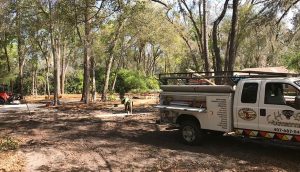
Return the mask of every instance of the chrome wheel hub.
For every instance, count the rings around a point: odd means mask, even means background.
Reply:
[[[195,131],[193,127],[189,126],[185,126],[182,131],[182,135],[184,139],[188,142],[190,142],[194,141],[196,137],[195,135]]]

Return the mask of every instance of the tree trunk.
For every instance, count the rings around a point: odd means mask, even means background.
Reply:
[[[83,81],[82,93],[81,100],[79,101],[84,102],[85,98],[85,91],[84,93],[85,87],[85,83]]]
[[[60,37],[58,36],[59,37],[55,40],[56,44],[55,43],[56,47],[56,51],[57,55],[56,54],[57,62],[57,73],[58,77],[57,82],[58,80],[57,86],[58,84],[57,88],[58,86],[58,96],[62,93],[61,90],[61,58],[62,54],[61,52],[62,50]]]
[[[61,70],[60,81],[60,88],[62,96],[64,93],[65,82],[66,68],[65,57],[66,59],[66,45],[65,40],[62,46],[62,51],[61,55],[62,53],[61,60],[61,68],[60,72]]]
[[[90,65],[91,47],[91,37],[90,39],[91,31],[91,23],[90,14],[89,1],[87,0],[85,0],[84,23],[85,36],[84,39],[84,91],[84,96],[83,100],[85,104],[87,104],[89,103],[90,93]]]
[[[193,61],[196,69],[196,71],[200,71],[200,68],[198,63],[197,58],[194,52],[193,51],[193,50],[187,38],[182,35],[181,36],[182,38],[185,42],[188,47]]]
[[[228,67],[229,62],[228,55],[229,57],[228,53],[229,55],[230,41],[230,33],[228,37],[227,44],[225,54],[225,59],[223,60],[225,60],[224,64],[225,62],[224,67],[224,71],[228,71],[229,70]]]
[[[115,86],[117,79],[118,76],[116,72],[115,76],[112,86],[111,91],[114,91],[115,90]]]
[[[109,61],[106,67],[106,72],[105,77],[104,88],[102,94],[102,98],[101,96],[102,101],[106,101],[107,97],[108,88],[109,84],[110,77],[110,73],[113,61],[114,56],[113,53],[113,52],[110,53]]]
[[[203,50],[204,62],[205,68],[205,72],[209,72],[210,70],[209,58],[208,41],[207,24],[207,1],[205,0],[203,0],[203,47],[204,45]],[[206,75],[209,75],[209,73],[206,73]]]
[[[145,45],[142,43],[138,48],[138,54],[136,59],[137,65],[137,71],[141,71],[142,70],[141,67],[142,69],[141,63],[143,56],[143,50]]]
[[[96,86],[95,71],[95,61],[94,56],[91,56],[91,76],[92,84],[92,88],[91,93],[92,91],[92,101],[95,102],[97,97],[96,96]]]
[[[108,53],[109,51],[109,60],[106,67],[106,71],[105,80],[104,85],[105,83],[102,93],[102,98],[101,96],[102,101],[106,101],[107,97],[108,88],[109,84],[111,69],[114,58],[114,49],[118,38],[122,28],[123,24],[124,21],[122,19],[121,22],[120,20],[116,29],[115,34],[109,46]]]
[[[20,81],[19,86],[20,91],[21,99],[23,99],[24,93],[24,81],[23,76],[24,72],[23,71],[25,63],[25,59],[22,54],[23,53],[19,51],[21,50],[18,50],[19,58],[19,77]]]
[[[39,95],[38,94],[38,81],[37,77],[38,79],[37,75],[38,77],[37,73],[38,74],[37,72],[38,68],[37,70],[37,65],[36,63],[35,69],[33,70],[35,70],[34,74],[35,80],[34,78],[35,84],[34,83],[35,88],[34,91],[35,89],[35,96]]]
[[[200,54],[204,51],[204,47],[202,39],[203,37],[201,31],[204,29],[201,29],[201,26],[199,27],[195,19],[194,18],[192,10],[190,9],[189,8],[185,0],[183,0],[181,1],[187,10],[189,15],[188,16],[190,19],[196,32],[196,40],[199,53]],[[201,2],[200,0],[198,4],[199,6],[199,18],[201,18]],[[206,62],[205,66],[208,66],[208,61],[204,60],[205,64]],[[198,64],[197,60],[193,60],[195,64]],[[192,55],[193,58],[195,58],[195,55]],[[202,56],[202,60],[203,58],[205,56]],[[195,68],[201,68],[199,67],[195,66],[197,67]],[[180,5],[179,7],[181,7]]]
[[[54,105],[56,106],[58,105],[59,97],[59,88],[60,90],[59,84],[60,80],[59,79],[60,75],[59,77],[59,70],[58,65],[59,67],[58,63],[59,63],[56,50],[56,46],[54,45],[53,45],[52,50],[53,55],[54,69]],[[51,41],[52,39],[53,44],[55,44],[55,39],[54,41],[52,37]]]
[[[236,60],[236,34],[237,30],[238,14],[238,6],[239,0],[233,0],[233,7],[232,20],[231,25],[230,40],[229,44],[228,61],[228,71],[233,71],[235,62]],[[231,74],[232,76],[232,73]]]
[[[151,64],[149,69],[151,72],[150,71],[151,76],[154,76],[155,72],[155,68],[156,66],[157,60],[161,54],[163,52],[159,49],[161,48],[159,46],[155,51],[154,48],[154,44],[153,47],[153,61],[152,59]]]
[[[35,94],[35,79],[34,66],[32,66],[32,75],[31,73],[32,77],[32,82],[31,95],[34,96]]]
[[[4,33],[5,45],[3,45],[4,47],[4,52],[6,59],[7,66],[7,70],[9,74],[11,73],[11,69],[9,57],[7,47],[7,40],[6,33]],[[10,79],[10,91],[13,92],[13,81],[14,80]]]
[[[38,41],[36,41],[37,44],[39,48],[42,53],[44,60],[45,58],[46,66],[46,78],[45,83],[44,94],[47,95],[47,98],[50,99],[50,89],[49,78],[50,68],[50,64],[49,60],[51,56],[49,52],[49,50],[44,50],[42,46],[42,43]]]
[[[53,59],[54,65],[54,106],[56,106],[58,105],[60,88],[59,85],[60,80],[59,69],[59,61],[58,57],[57,57],[59,53],[57,51],[57,41],[54,37],[54,31],[53,26],[54,28],[52,15],[53,11],[51,1],[48,1],[49,7],[49,12],[50,24],[49,29],[51,45]]]
[[[50,89],[49,80],[50,66],[48,57],[46,57],[46,66],[47,64],[46,69],[46,90],[48,98],[49,100],[50,98]]]
[[[226,0],[224,4],[223,10],[222,11],[220,15],[213,24],[212,39],[213,48],[215,59],[215,75],[217,76],[221,75],[220,71],[222,71],[222,61],[220,53],[220,49],[218,45],[218,36],[217,38],[218,31],[218,27],[220,23],[223,19],[226,13],[229,0]],[[216,79],[216,84],[221,84],[221,79],[217,78]]]
[[[5,43],[4,47],[5,57],[6,57],[7,69],[8,73],[10,74],[11,69],[10,64],[9,56],[8,53],[7,46]]]
[[[147,56],[145,51],[146,47],[146,44],[145,47],[142,51],[143,57],[142,56],[143,62],[143,70],[142,70],[144,75],[148,76],[147,75],[146,68],[146,64],[147,60],[146,62]]]
[[[43,92],[44,90],[43,95],[47,95],[47,82],[46,81],[42,84],[44,84],[44,88],[43,86],[44,89]],[[48,99],[48,95],[47,98],[44,99]]]
[[[23,41],[21,31],[21,18],[20,11],[19,0],[16,1],[17,5],[16,16],[17,34],[17,41],[18,45],[17,49],[18,55],[18,59],[19,77],[19,87],[21,98],[22,100],[24,95],[23,89],[24,90],[23,86],[24,86],[23,74],[23,70],[25,62],[25,59],[23,53]]]

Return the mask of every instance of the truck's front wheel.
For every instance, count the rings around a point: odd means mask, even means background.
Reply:
[[[181,124],[181,136],[183,141],[187,144],[191,145],[195,145],[199,144],[202,140],[204,135],[203,131],[201,130],[199,125],[195,122],[193,121],[183,121]]]

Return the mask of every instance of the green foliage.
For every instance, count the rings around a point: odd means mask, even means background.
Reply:
[[[50,89],[52,95],[54,89],[53,60],[52,56],[55,48],[61,50],[61,57],[66,64],[60,66],[67,67],[67,74],[65,82],[65,93],[78,93],[82,92],[85,39],[85,7],[90,13],[91,21],[90,25],[91,51],[96,63],[96,92],[102,92],[104,83],[105,71],[110,57],[113,57],[112,71],[117,71],[121,68],[131,70],[121,70],[118,74],[111,72],[109,83],[110,90],[116,77],[117,79],[116,88],[117,92],[139,92],[158,89],[158,83],[156,79],[150,76],[163,72],[184,72],[188,69],[196,69],[195,63],[202,68],[204,62],[200,45],[202,38],[197,36],[195,27],[189,17],[194,17],[197,26],[201,29],[203,24],[202,17],[199,13],[198,4],[199,0],[192,3],[185,1],[193,16],[190,16],[182,1],[166,1],[170,8],[168,11],[162,6],[157,3],[142,0],[124,1],[103,1],[102,9],[98,9],[99,1],[73,1],[64,0],[60,1],[51,1],[51,15],[49,5],[43,1],[3,1],[0,11],[1,20],[0,25],[0,82],[8,84],[13,81],[16,92],[20,92],[19,64],[24,63],[23,74],[23,93],[28,94],[32,91],[32,71],[37,71],[36,82],[39,94],[45,93],[47,63],[50,69],[49,77]],[[300,15],[295,12],[285,17],[287,23],[292,16],[293,22],[288,25],[281,22],[274,27],[283,10],[292,5],[292,1],[287,1],[283,4],[276,1],[265,1],[256,4],[249,1],[241,1],[239,5],[238,20],[238,30],[236,34],[236,59],[235,68],[274,66],[283,65],[300,72],[298,51],[300,46]],[[228,54],[228,38],[231,28],[231,8],[228,8],[225,16],[218,28],[218,35],[222,67]],[[211,6],[207,8],[209,12],[214,12],[214,17],[208,16],[208,32],[211,32],[213,22],[220,13],[222,3],[211,1]],[[57,42],[59,47],[51,47],[50,34]],[[209,40],[210,56],[210,64],[213,60],[214,56],[212,51],[211,40]],[[17,11],[20,15],[20,22],[16,15]],[[192,61],[192,57],[196,57],[196,62]],[[117,30],[119,35],[115,38]],[[51,22],[52,29],[48,26]],[[116,45],[112,47],[114,40]],[[121,23],[120,32],[118,29]],[[295,10],[296,5],[291,10]]]
[[[0,151],[14,150],[18,148],[19,146],[18,142],[14,139],[11,137],[6,137],[0,140]]]
[[[80,93],[82,92],[83,84],[83,71],[81,70],[77,70],[72,73],[71,73],[66,76],[66,83],[65,87],[66,93]]]
[[[283,59],[283,62],[289,69],[294,70],[298,72],[300,72],[300,52],[293,52],[295,53],[291,53],[284,55],[282,59]]]
[[[105,70],[106,69],[102,67],[98,67],[100,68],[97,68],[95,72],[96,84],[96,91],[98,92],[102,92],[104,84]],[[110,81],[111,83],[111,80]]]
[[[123,94],[131,91],[138,92],[145,92],[151,90],[155,90],[159,89],[159,82],[153,77],[147,77],[135,71],[123,69],[118,72],[118,75],[116,83],[116,91],[121,94]]]
[[[107,96],[107,100],[109,101],[113,101],[117,100],[117,95],[116,95],[113,93],[109,93]]]
[[[160,87],[159,88],[159,83],[157,79],[154,77],[147,77],[145,83],[146,81],[146,85],[148,89],[154,90],[158,90]]]

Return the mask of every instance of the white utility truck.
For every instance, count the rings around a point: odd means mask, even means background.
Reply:
[[[160,122],[171,126],[180,128],[182,139],[188,144],[197,144],[202,141],[204,134],[210,131],[215,131],[222,132],[226,135],[242,135],[250,137],[262,137],[272,139],[276,139],[288,141],[300,142],[300,78],[292,77],[279,77],[275,75],[270,76],[266,75],[261,76],[257,75],[254,77],[245,77],[237,82],[235,86],[223,85],[161,85],[160,103],[157,107],[160,113]]]

